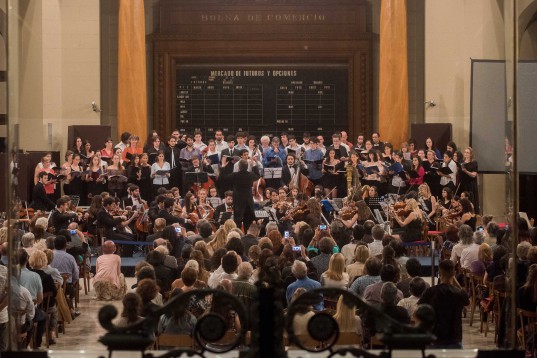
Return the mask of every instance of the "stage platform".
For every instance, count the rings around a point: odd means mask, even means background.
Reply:
[[[134,273],[135,265],[139,262],[145,259],[145,255],[140,252],[134,254],[133,257],[122,257],[121,260],[122,264],[121,268],[121,272],[127,277],[134,277]],[[422,266],[421,276],[426,277],[431,277],[431,257],[429,256],[427,257],[419,256],[416,257]],[[96,256],[93,256],[91,262],[92,267],[91,271],[95,274],[95,268]],[[435,275],[438,271],[438,256],[435,256]]]

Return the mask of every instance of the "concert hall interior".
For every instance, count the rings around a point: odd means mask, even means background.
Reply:
[[[537,181],[537,118],[537,0],[0,0],[0,165],[0,331],[0,352],[47,352],[55,356],[101,356],[109,350],[193,350],[204,356],[237,357],[326,356],[348,346],[377,355],[383,350],[411,349],[397,354],[418,358],[423,347],[429,355],[473,357],[516,349],[534,358],[537,354]]]

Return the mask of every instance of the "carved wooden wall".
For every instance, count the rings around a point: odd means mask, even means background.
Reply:
[[[353,139],[359,133],[370,133],[372,129],[372,92],[371,35],[366,29],[367,2],[359,0],[308,1],[262,0],[162,0],[155,5],[156,31],[150,37],[154,59],[154,125],[160,133],[169,133],[175,126],[175,83],[177,66],[185,64],[306,64],[346,64],[348,68],[348,129]]]

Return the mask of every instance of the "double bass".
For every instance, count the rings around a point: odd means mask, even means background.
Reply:
[[[301,165],[305,165],[301,158],[297,157],[298,160],[296,173],[291,180],[289,187],[291,188],[296,187],[300,193],[305,193],[310,198],[314,192],[315,186],[307,177],[307,176],[301,173]]]

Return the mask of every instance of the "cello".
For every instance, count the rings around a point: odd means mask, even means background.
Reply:
[[[301,171],[302,165],[306,164],[298,157],[297,169],[294,177],[292,178],[291,183],[294,183],[300,193],[305,193],[310,198],[314,192],[315,186]],[[292,188],[294,184],[290,184],[290,188]]]

